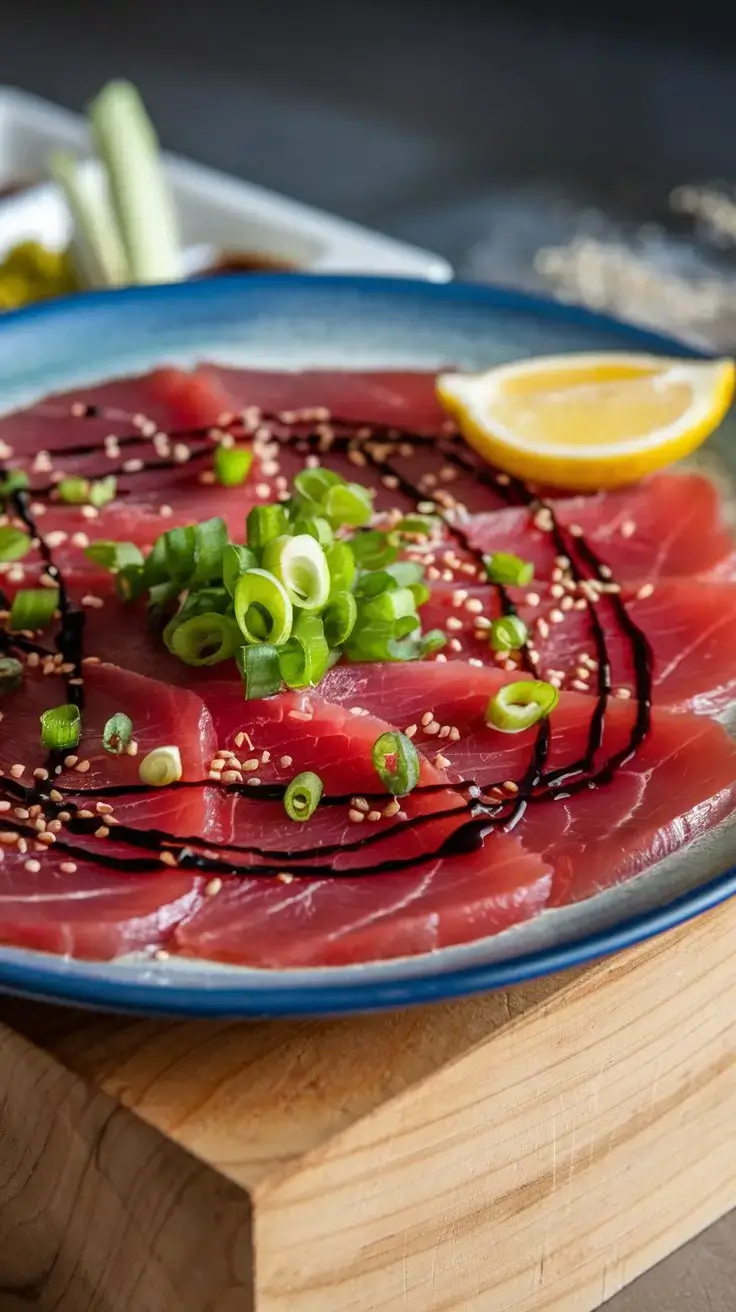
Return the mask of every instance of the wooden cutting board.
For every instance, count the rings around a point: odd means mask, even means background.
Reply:
[[[283,1023],[181,1022],[108,1017],[4,999],[0,1012],[0,1312],[326,1312],[588,1312],[736,1203],[736,900],[655,941],[583,970],[460,1003],[349,1020]]]

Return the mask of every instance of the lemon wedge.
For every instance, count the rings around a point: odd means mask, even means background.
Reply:
[[[691,453],[715,430],[727,412],[733,396],[736,371],[733,360],[690,360],[621,353],[601,353],[540,357],[500,366],[479,374],[446,373],[439,376],[436,389],[441,403],[455,418],[465,439],[491,464],[524,480],[577,490],[610,488],[630,483]]]

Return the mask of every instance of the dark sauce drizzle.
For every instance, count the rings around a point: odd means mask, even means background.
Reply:
[[[349,878],[415,869],[436,859],[475,852],[494,828],[513,829],[531,803],[564,798],[608,782],[637,751],[649,731],[651,717],[652,663],[648,640],[630,616],[620,595],[614,593],[608,597],[630,646],[635,675],[636,714],[626,745],[594,769],[602,745],[606,708],[612,687],[605,632],[593,600],[588,609],[597,657],[597,694],[584,756],[566,767],[545,771],[551,744],[549,720],[541,721],[528,766],[511,801],[492,801],[483,795],[501,786],[499,781],[481,784],[472,780],[418,786],[415,794],[454,794],[456,804],[360,835],[356,840],[287,851],[230,844],[224,851],[256,858],[255,864],[239,865],[206,849],[212,845],[197,836],[181,838],[156,829],[142,830],[119,823],[114,828],[114,843],[145,850],[144,857],[127,857],[105,850],[100,839],[90,849],[57,836],[56,851],[134,874],[152,870],[151,853],[171,852],[179,869],[231,875],[275,877],[288,865],[294,874],[313,877]],[[371,439],[440,449],[444,458],[503,496],[508,504],[548,513],[556,552],[569,558],[571,578],[607,580],[611,573],[584,537],[567,531],[558,521],[553,505],[539,498],[518,479],[503,479],[467,458],[454,435],[440,437],[371,424],[371,435],[360,448],[378,475],[388,475],[415,506],[427,496],[390,462],[384,452],[374,454]],[[59,588],[60,628],[55,647],[73,670],[67,681],[67,699],[83,707],[84,612],[69,601],[62,574],[31,512],[31,499],[50,495],[51,487],[13,493],[12,508],[38,546],[47,573]],[[340,852],[366,850],[401,832],[408,822],[413,828],[455,820],[461,821],[429,853],[337,870],[323,860]],[[66,801],[54,802],[45,783],[25,784],[4,777],[1,787],[18,801],[39,799],[49,819],[71,805],[69,798],[129,797],[151,791],[144,785],[57,789]],[[305,452],[322,445],[322,437],[307,420],[287,423],[279,414],[263,414],[260,421],[270,426],[269,439]],[[250,439],[254,429],[235,415],[225,424],[185,429],[165,435],[172,440],[200,439],[202,446],[191,458],[208,453],[219,430]],[[350,450],[363,424],[331,416],[329,450]],[[473,545],[461,521],[444,514],[444,526],[464,552],[482,566],[484,556]],[[262,785],[257,795],[237,783],[225,789],[250,802],[278,802],[284,797],[284,785]],[[49,651],[37,643],[6,630],[0,633],[3,650]],[[73,817],[65,824],[71,835],[93,835],[101,820]],[[105,467],[104,473],[133,474],[157,468],[182,467],[173,460],[143,462],[141,470]],[[128,419],[123,413],[88,404],[77,418]],[[54,450],[54,456],[82,456],[100,451],[100,443],[80,444]],[[150,443],[151,432],[115,436],[119,447]],[[3,826],[33,839],[37,832],[14,817],[3,816]],[[507,588],[497,585],[499,605],[505,616],[517,613]],[[59,755],[52,752],[46,767],[52,783],[63,767]],[[321,806],[345,806],[351,795],[323,797]],[[522,652],[523,667],[533,675],[537,670],[527,644]],[[174,788],[222,787],[203,780],[169,785]],[[0,606],[8,605],[0,591]]]

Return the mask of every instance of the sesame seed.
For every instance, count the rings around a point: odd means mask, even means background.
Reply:
[[[518,794],[519,788],[515,782],[508,780],[501,785],[504,791],[512,795]]]
[[[562,600],[560,604],[560,608],[563,612],[567,612],[573,609],[574,603],[573,598],[569,596],[565,596]]]
[[[285,755],[280,758],[280,767],[284,769],[288,768],[292,765],[293,761],[293,757]]]
[[[110,831],[109,827],[105,825],[100,825],[94,832],[94,836],[98,838],[105,838],[109,836]]]
[[[62,545],[67,539],[67,534],[60,530],[50,532],[46,536],[46,545],[53,550]]]
[[[33,770],[33,776],[38,780],[43,781],[48,780],[49,776],[48,772],[45,768],[39,767]]]
[[[576,523],[574,523],[569,526],[569,533],[574,537],[582,537],[584,532],[581,526]]]
[[[630,690],[626,688],[619,688],[614,691],[614,696],[619,699],[625,700],[630,699],[632,695]]]
[[[537,592],[532,592],[525,595],[525,603],[531,607],[537,607],[540,603],[540,596]]]
[[[368,812],[367,817],[368,821],[374,823],[380,821],[382,817],[382,813],[376,810],[372,810]]]
[[[144,467],[144,462],[139,459],[135,458],[133,459],[129,459],[123,462],[122,469],[124,473],[136,473],[142,471]]]
[[[394,799],[383,808],[383,816],[386,818],[391,818],[399,812],[400,808],[400,803],[395,799]]]
[[[416,724],[412,724],[405,729],[405,736],[411,739],[415,736],[418,730],[418,726]],[[430,717],[431,720],[431,714]]]
[[[221,890],[223,886],[223,880],[219,877],[214,877],[206,884],[204,892],[206,896],[211,897],[216,896]]]
[[[11,808],[11,803],[3,799],[0,803],[0,812],[8,812]]]
[[[76,772],[81,773],[86,773],[90,770],[91,764],[88,759],[84,759],[79,761],[77,765],[74,767]]]
[[[451,616],[446,620],[445,627],[448,631],[460,631],[463,627],[462,620],[455,616]]]
[[[92,594],[85,594],[82,598],[82,605],[95,609],[101,609],[104,605],[104,600]]]
[[[581,611],[588,608],[588,601],[584,599],[579,599],[573,603],[573,609]]]
[[[173,458],[176,463],[185,463],[190,460],[191,452],[188,446],[183,443],[175,443],[173,447]]]
[[[256,495],[262,498],[266,498],[270,496],[270,486],[266,483],[258,483],[255,488]]]
[[[481,600],[476,598],[470,598],[465,604],[465,609],[469,612],[478,615],[482,613],[483,609],[483,604]]]
[[[285,884],[289,884],[294,881],[295,876],[291,872],[283,871],[278,873],[277,877],[276,877],[278,881]]]
[[[610,580],[612,577],[612,571],[608,565],[601,564],[598,570],[599,576],[605,580]]]
[[[225,768],[225,761],[219,757],[217,757],[211,761],[210,766],[210,770],[220,771]]]
[[[565,594],[565,590],[559,583],[551,585],[553,586],[550,589],[550,594],[554,599],[558,599],[562,598]]]
[[[626,520],[621,525],[620,531],[623,538],[630,538],[636,533],[637,526],[634,520]]]
[[[63,861],[60,866],[61,871],[66,874],[74,874],[77,870],[77,864],[72,861]]]
[[[242,775],[239,770],[230,769],[225,771],[222,775],[222,782],[226,784],[232,784],[242,782]]]
[[[462,651],[462,643],[458,638],[454,638],[449,641],[449,646],[452,651],[457,653]]]
[[[449,767],[451,763],[450,760],[440,753],[438,753],[434,759],[434,765],[439,769],[445,769]]]
[[[82,532],[75,532],[72,536],[71,541],[73,546],[83,549],[89,546],[90,542],[88,535]]]
[[[564,615],[562,611],[556,608],[550,611],[549,616],[549,621],[554,624],[564,622]]]
[[[243,732],[239,732],[234,739],[235,746],[239,748],[242,746],[245,739],[245,735]]]
[[[313,717],[311,711],[292,710],[287,713],[289,718],[299,721],[303,721],[307,722],[312,720]],[[352,714],[359,713],[354,708],[351,712]]]
[[[449,734],[449,742],[457,742],[460,738],[460,733],[459,729],[455,726],[451,726]]]
[[[165,849],[159,853],[159,860],[164,864],[171,867],[175,867],[177,864],[177,859],[174,853]]]
[[[647,583],[638,589],[636,595],[636,599],[642,600],[651,596],[654,592],[654,585],[650,583]]]
[[[30,652],[27,656],[26,663],[29,668],[37,668],[40,663],[40,655],[36,652]]]
[[[424,730],[425,734],[432,736],[439,733],[441,726],[436,720],[433,720],[425,726]]]
[[[26,861],[24,864],[25,869],[31,873],[37,873],[41,870],[41,865],[39,861],[33,858]]]
[[[9,831],[0,831],[0,844],[7,846],[11,846],[18,843],[18,836],[15,832]]]
[[[166,950],[162,948],[158,948],[154,953],[154,959],[163,962],[169,960],[171,954]]]
[[[216,481],[214,471],[210,470],[204,470],[199,473],[198,478],[198,482],[203,485],[214,485]]]
[[[408,814],[404,810],[400,810],[397,814],[397,819],[403,823],[408,820]]]
[[[16,779],[21,777],[25,771],[25,765],[18,763],[11,765],[10,774]]]
[[[362,822],[365,818],[364,813],[354,808],[351,808],[348,813],[348,817],[351,822],[356,823]]]
[[[536,620],[536,627],[539,634],[542,639],[546,639],[549,635],[549,624],[541,617]]]
[[[458,589],[453,591],[451,600],[453,606],[458,607],[462,605],[468,597],[468,593],[466,589]]]
[[[257,777],[250,777],[246,782],[249,786],[256,787],[261,786],[261,779]]]
[[[575,679],[571,681],[570,687],[576,691],[586,693],[589,691],[589,687],[586,683],[579,679]]]
[[[99,512],[97,508],[91,505],[84,505],[80,507],[80,512],[83,517],[90,520],[98,518]]]
[[[487,631],[491,629],[492,625],[492,621],[488,618],[484,616],[478,616],[475,621],[476,628],[482,631]]]
[[[553,526],[553,520],[551,512],[548,507],[542,507],[536,513],[533,518],[533,523],[536,528],[546,532],[551,531]]]
[[[210,769],[208,772],[208,778],[212,781],[217,782],[221,781],[222,776],[220,771]]]
[[[495,482],[500,486],[508,486],[511,482],[510,478],[507,474],[503,473],[497,473],[495,476]]]
[[[261,755],[261,764],[269,764],[271,757],[270,751],[264,750]]]

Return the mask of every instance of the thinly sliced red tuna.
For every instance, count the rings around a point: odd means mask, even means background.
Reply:
[[[153,747],[175,743],[180,747],[184,780],[202,780],[214,747],[212,724],[202,701],[192,693],[171,688],[112,666],[85,664],[84,732],[80,744],[67,758],[90,768],[67,767],[51,780],[35,779],[34,770],[45,770],[48,754],[41,744],[39,713],[66,700],[63,677],[26,674],[22,689],[5,700],[0,764],[16,799],[0,816],[0,830],[24,836],[28,850],[19,852],[17,844],[4,842],[0,867],[0,937],[1,941],[82,956],[104,958],[142,947],[160,946],[169,936],[173,926],[197,899],[198,879],[187,873],[165,869],[158,861],[158,848],[132,847],[117,837],[106,810],[112,802],[116,822],[139,830],[160,829],[182,837],[206,831],[214,801],[208,789],[151,789],[142,793],[100,798],[99,790],[120,787],[139,789],[138,763]],[[34,784],[46,792],[56,784],[70,812],[85,807],[99,821],[100,835],[71,832],[63,821],[50,847],[34,842]],[[110,716],[123,709],[133,720],[138,756],[112,755],[102,748],[103,729]],[[137,856],[148,858],[150,869],[137,875],[114,866]]]
[[[358,812],[347,797],[343,804],[322,806],[309,822],[298,826],[286,819],[282,804],[233,796],[219,853],[240,863],[259,860],[231,847],[253,845],[285,863],[289,875],[303,866],[317,867],[326,859],[338,873],[336,877],[280,880],[252,878],[231,879],[215,899],[205,899],[177,930],[176,941],[183,952],[259,966],[333,965],[431,950],[497,932],[540,911],[550,890],[549,865],[528,854],[515,836],[493,835],[481,851],[441,860],[432,855],[467,816],[458,794],[441,788],[432,793],[418,791],[402,801],[412,825],[382,814],[392,798],[375,794],[381,785],[371,766],[370,749],[387,722],[305,695],[247,703],[221,685],[213,685],[207,698],[215,721],[237,746],[238,755],[258,762],[255,793],[272,779],[309,769],[319,771],[327,793],[357,794]],[[406,870],[345,878],[346,870],[389,866],[397,861],[410,863]],[[445,772],[424,762],[419,789],[443,782]]]

